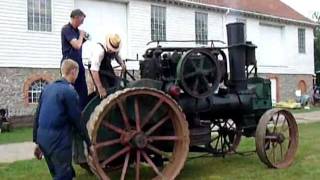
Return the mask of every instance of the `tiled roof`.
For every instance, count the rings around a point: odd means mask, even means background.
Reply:
[[[300,21],[313,22],[313,21],[305,17],[284,3],[279,0],[191,0],[191,1],[200,3],[205,4],[219,6],[239,10],[251,12],[280,17],[288,19],[296,20]]]

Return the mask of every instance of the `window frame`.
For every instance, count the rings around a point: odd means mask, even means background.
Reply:
[[[298,50],[299,54],[306,54],[306,29],[304,28],[298,28]]]
[[[27,0],[26,3],[27,9],[26,7],[27,25],[27,30],[31,32],[53,32],[53,18],[52,4],[53,4],[52,0]],[[35,10],[34,5],[35,7],[35,1],[38,1],[39,5],[39,13],[38,17],[35,16]],[[31,12],[32,10],[32,14],[30,18],[29,14],[30,8],[29,2],[31,1],[33,6]],[[45,1],[44,10],[41,9],[41,1]],[[37,18],[38,18],[38,27],[36,27],[35,20]],[[50,9],[50,16],[47,14],[49,11]],[[42,11],[44,11],[44,15],[41,14]],[[40,22],[44,19],[44,23]],[[32,19],[32,22],[30,22],[30,19]]]
[[[195,38],[196,44],[203,45],[207,45],[208,43],[208,13],[202,12],[195,12]],[[199,31],[200,29],[200,33]]]
[[[32,82],[28,88],[27,95],[27,102],[30,104],[37,104],[39,102],[40,96],[40,95],[42,91],[45,87],[45,86],[49,84],[49,82],[47,80],[43,79],[37,79]],[[39,86],[34,88],[33,87],[33,86]],[[41,84],[40,85],[38,84],[37,83],[37,82]]]
[[[166,28],[167,19],[166,21],[167,14],[166,16],[167,9],[166,7],[157,5],[151,5],[151,16],[150,20],[151,24],[151,40],[154,41],[165,41],[166,39],[167,34],[166,32],[167,26]]]

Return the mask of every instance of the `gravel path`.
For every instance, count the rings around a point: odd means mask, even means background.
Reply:
[[[320,111],[315,111],[311,112],[303,113],[298,113],[294,114],[295,117],[298,123],[306,123],[319,122],[320,120]]]
[[[28,160],[33,158],[33,151],[35,146],[33,142],[25,142],[21,143],[17,143],[0,145],[0,163],[10,163],[15,161],[24,160]],[[316,122],[320,121],[320,111],[313,111],[315,112],[299,113],[294,114],[295,117],[298,123],[309,123]]]
[[[15,161],[24,160],[28,160],[33,158],[33,151],[35,146],[33,142],[24,142],[22,143],[18,143],[6,144],[0,145],[0,163],[10,163]]]

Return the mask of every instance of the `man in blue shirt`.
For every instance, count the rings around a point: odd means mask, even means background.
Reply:
[[[78,63],[79,67],[79,74],[77,79],[74,85],[75,89],[79,95],[80,99],[80,104],[81,110],[83,110],[87,103],[88,93],[87,86],[85,78],[85,69],[83,65],[82,56],[82,45],[85,41],[85,37],[86,33],[83,31],[78,29],[78,28],[83,22],[86,16],[80,9],[76,9],[71,12],[70,16],[71,20],[68,24],[64,25],[61,31],[62,54],[63,55],[62,60],[67,59],[69,58],[74,60]]]
[[[61,31],[61,35],[62,51],[63,57],[62,61],[69,58],[74,60],[78,63],[79,67],[79,74],[74,84],[74,87],[77,92],[79,96],[80,106],[81,112],[85,107],[88,100],[88,93],[86,81],[85,76],[85,69],[83,65],[82,56],[82,45],[85,41],[85,32],[77,28],[83,23],[86,16],[80,9],[76,9],[71,12],[70,17],[70,21],[68,24],[64,25]],[[78,134],[74,133],[73,148],[74,146],[73,154],[73,158],[75,163],[86,166],[86,159],[81,151],[82,149],[82,141]]]
[[[33,140],[36,144],[35,155],[38,159],[41,159],[43,154],[47,163],[50,173],[54,180],[70,180],[75,177],[75,173],[72,164],[72,129],[76,130],[86,142],[88,148],[91,146],[90,140],[87,133],[84,122],[81,119],[81,112],[79,104],[79,98],[72,84],[76,81],[79,70],[78,64],[74,61],[69,59],[63,61],[61,67],[62,79],[46,86],[40,97],[39,104],[35,117],[33,132]]]

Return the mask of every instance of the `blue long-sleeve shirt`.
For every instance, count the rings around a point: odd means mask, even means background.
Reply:
[[[74,128],[81,135],[88,145],[90,145],[90,141],[88,137],[84,122],[81,119],[81,113],[79,103],[79,98],[77,93],[71,84],[65,80],[61,79],[54,82],[54,83],[47,85],[41,94],[39,104],[35,118],[33,136],[33,141],[38,144],[46,154],[50,154],[54,151],[56,152],[68,150],[68,148],[71,152],[72,142],[72,129]]]
[[[69,22],[68,24],[64,25],[61,31],[61,37],[62,57],[61,64],[64,59],[71,59],[77,62],[79,66],[79,72],[78,77],[74,85],[75,88],[80,98],[80,106],[81,110],[83,110],[87,103],[88,98],[87,95],[88,94],[86,81],[85,76],[85,70],[82,59],[82,46],[78,49],[73,48],[70,42],[74,39],[79,39],[80,35],[80,32],[78,28],[74,28]]]

